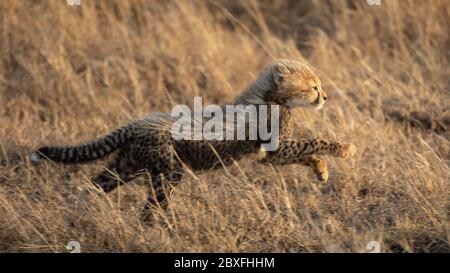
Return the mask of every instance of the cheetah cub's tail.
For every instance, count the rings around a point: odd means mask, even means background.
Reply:
[[[116,130],[103,137],[79,146],[59,147],[43,147],[32,153],[31,160],[34,163],[40,162],[43,158],[52,160],[52,161],[64,163],[81,163],[103,158],[119,148],[130,140],[133,135],[128,128],[123,127]]]

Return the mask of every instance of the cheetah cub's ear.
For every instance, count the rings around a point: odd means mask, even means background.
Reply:
[[[290,72],[289,70],[283,63],[279,62],[280,63],[276,63],[273,68],[273,72],[274,82],[277,84],[275,85],[280,85],[282,82],[284,77],[290,74]]]

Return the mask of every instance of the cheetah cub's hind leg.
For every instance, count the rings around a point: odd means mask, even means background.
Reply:
[[[142,212],[142,219],[150,225],[153,221],[153,215],[155,211],[159,209],[166,210],[169,204],[169,202],[174,193],[175,186],[179,185],[184,173],[182,164],[177,158],[172,147],[168,144],[167,147],[156,149],[149,149],[146,154],[147,161],[146,162],[146,171],[152,176],[151,185],[148,186],[148,193],[147,201]]]
[[[133,159],[131,151],[125,150],[119,153],[108,165],[108,167],[92,180],[95,186],[102,189],[106,193],[111,192],[120,185],[124,184],[136,178],[139,174],[139,164]]]

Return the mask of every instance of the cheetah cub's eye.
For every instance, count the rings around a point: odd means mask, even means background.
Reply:
[[[313,89],[313,90],[318,91],[318,86],[314,86]]]

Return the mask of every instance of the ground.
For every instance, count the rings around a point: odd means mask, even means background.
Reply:
[[[79,241],[82,252],[232,252],[365,252],[369,241],[379,241],[382,252],[449,252],[449,198],[450,56],[450,7],[445,0],[411,1],[381,1],[381,6],[372,6],[363,1],[173,1],[81,1],[81,6],[68,6],[65,1],[9,1],[0,2],[1,29],[0,34],[0,235],[0,252],[65,252],[68,241]],[[358,155],[345,161],[326,156],[333,186],[325,191],[308,168],[296,165],[280,167],[263,166],[253,162],[241,162],[215,172],[188,174],[165,213],[160,211],[153,227],[142,223],[139,217],[145,197],[145,178],[104,196],[95,196],[80,202],[83,190],[91,187],[89,179],[102,168],[103,161],[90,165],[62,166],[51,163],[34,166],[28,156],[32,150],[42,145],[68,145],[90,140],[128,121],[153,111],[168,112],[176,104],[193,105],[193,96],[202,96],[205,103],[225,103],[233,100],[267,64],[278,58],[290,58],[308,63],[320,76],[328,99],[322,111],[295,109],[296,137],[317,137],[353,143],[358,147]]]

